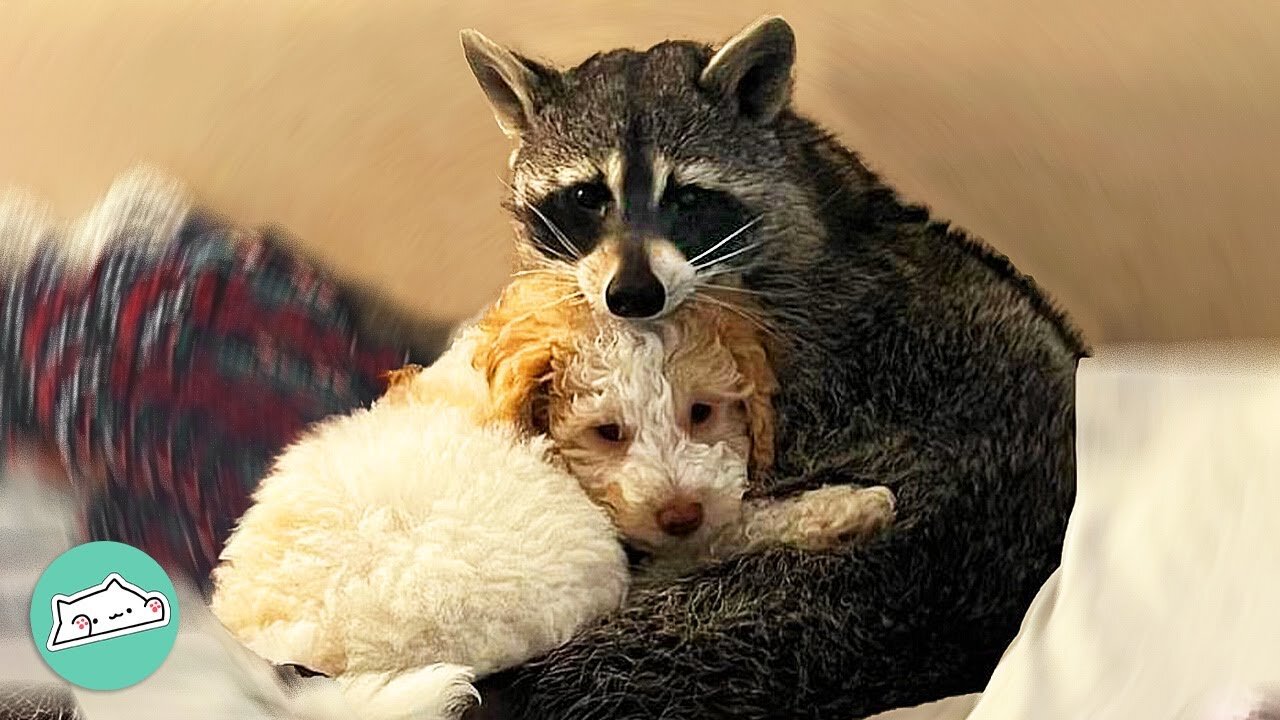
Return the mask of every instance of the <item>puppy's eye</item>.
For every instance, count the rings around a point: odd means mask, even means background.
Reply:
[[[692,425],[700,425],[708,421],[713,415],[714,409],[710,404],[704,403],[695,403],[691,406],[690,413],[690,420]]]
[[[623,432],[621,426],[617,424],[606,424],[598,426],[594,429],[597,436],[601,439],[607,442],[614,443],[621,442],[623,437]]]
[[[599,182],[579,184],[572,189],[572,196],[576,204],[581,208],[593,213],[599,213],[604,211],[612,201],[612,196],[608,188]]]

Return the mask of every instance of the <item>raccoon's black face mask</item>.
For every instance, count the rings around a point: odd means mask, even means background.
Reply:
[[[789,105],[795,36],[783,20],[769,17],[750,26],[715,51],[693,42],[666,42],[644,51],[620,50],[596,55],[574,68],[562,71],[531,61],[470,30],[461,34],[466,56],[503,130],[521,143],[512,160],[514,175],[510,208],[517,219],[530,264],[553,265],[573,274],[590,302],[622,318],[654,318],[671,311],[707,282],[722,282],[759,257],[771,208],[786,202],[785,154],[772,126]]]

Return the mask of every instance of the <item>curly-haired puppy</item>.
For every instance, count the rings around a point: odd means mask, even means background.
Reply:
[[[475,324],[475,364],[490,381],[491,419],[514,422],[551,438],[555,452],[590,497],[608,511],[623,538],[634,547],[665,561],[693,560],[747,550],[759,544],[782,543],[813,549],[826,548],[845,538],[876,532],[892,519],[895,499],[887,488],[824,487],[784,500],[743,501],[751,472],[767,470],[773,459],[774,412],[771,399],[777,388],[767,335],[739,297],[731,304],[712,301],[691,303],[659,321],[638,325],[594,311],[561,276],[535,272],[515,277],[498,302]],[[423,376],[419,382],[411,372],[395,377],[387,398],[407,395],[431,398],[453,391]]]

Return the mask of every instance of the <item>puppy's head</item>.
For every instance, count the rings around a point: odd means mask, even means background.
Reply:
[[[657,322],[637,325],[595,312],[582,300],[566,301],[563,282],[534,275],[519,277],[477,326],[482,331],[475,363],[489,378],[494,416],[551,436],[555,449],[590,496],[609,511],[622,536],[635,545],[655,553],[703,544],[709,534],[738,517],[750,470],[767,468],[773,457],[773,394],[777,387],[764,336],[747,316],[715,304],[691,303]]]
[[[768,467],[773,455],[773,372],[759,335],[739,318],[691,304],[656,324],[643,327],[611,320],[600,324],[596,336],[553,362],[546,404],[546,425],[557,449],[590,496],[610,511],[621,534],[637,547],[660,554],[702,547],[711,533],[738,518],[750,471]]]

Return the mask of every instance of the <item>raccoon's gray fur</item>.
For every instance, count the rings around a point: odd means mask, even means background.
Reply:
[[[778,466],[759,482],[761,493],[786,493],[827,483],[885,484],[898,494],[899,522],[872,544],[826,554],[774,549],[705,568],[684,579],[639,590],[621,612],[539,661],[485,683],[480,716],[557,720],[658,718],[669,720],[823,718],[842,720],[982,689],[1038,588],[1057,565],[1074,490],[1074,372],[1087,347],[1066,319],[1006,258],[900,199],[823,129],[790,109],[793,32],[782,19],[766,17],[717,49],[694,42],[664,42],[645,51],[615,50],[563,72],[514,53],[469,30],[462,35],[466,54],[504,129],[521,143],[513,158],[513,209],[525,265],[556,271],[586,265],[597,252],[615,255],[599,284],[584,288],[600,306],[629,317],[659,316],[679,301],[696,301],[701,282],[738,282],[766,307],[763,320],[781,339]],[[659,268],[653,249],[666,242],[687,257],[732,258],[698,270]],[[747,229],[708,255],[720,240],[745,225]]]

